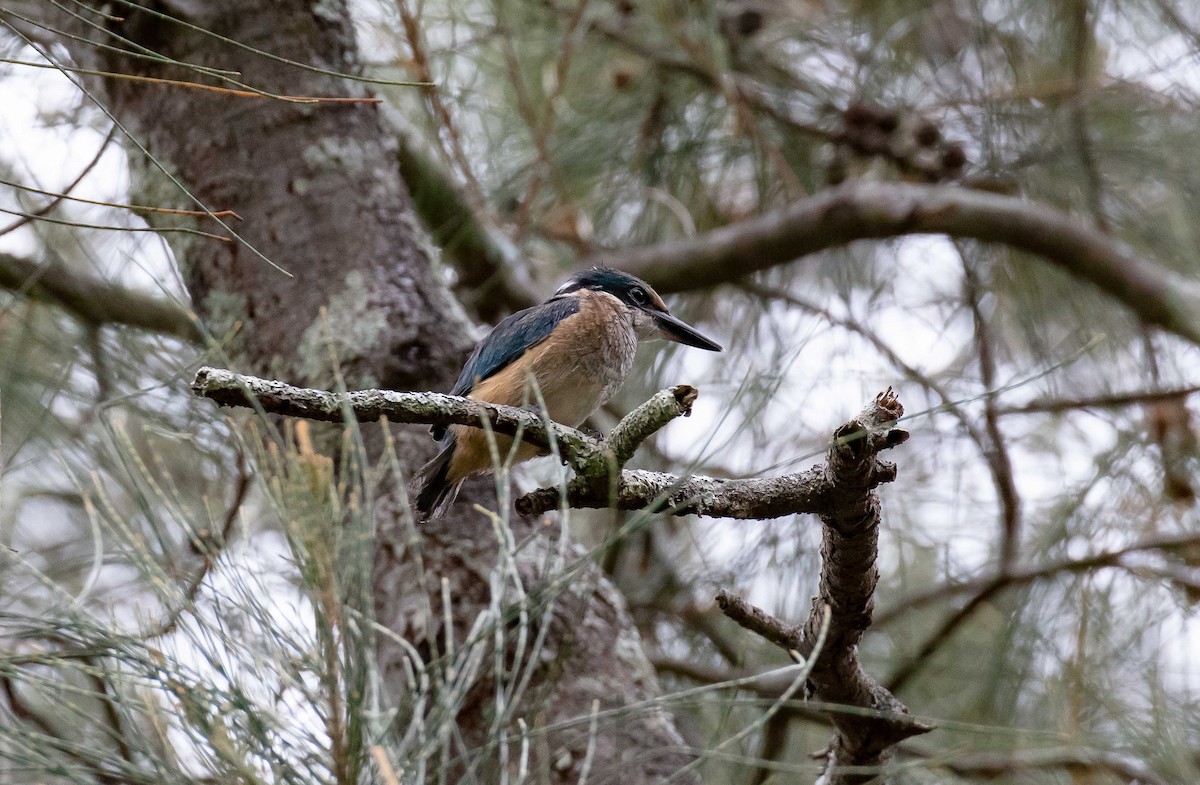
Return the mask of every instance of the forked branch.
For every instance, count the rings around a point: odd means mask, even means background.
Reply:
[[[862,710],[831,713],[836,735],[827,753],[828,766],[820,781],[826,785],[849,785],[878,781],[879,767],[886,761],[894,744],[933,729],[909,715],[906,707],[863,669],[856,654],[863,634],[871,622],[878,571],[876,566],[880,503],[874,488],[880,482],[877,452],[904,441],[908,434],[892,427],[904,410],[890,389],[879,395],[860,415],[837,430],[819,473],[825,485],[826,508],[819,513],[823,527],[822,562],[818,595],[812,600],[812,610],[805,624],[791,625],[722,590],[715,599],[724,613],[740,625],[788,651],[815,658],[809,678],[810,688],[821,702]],[[825,645],[818,650],[815,644],[828,607],[831,612]]]
[[[660,391],[621,420],[604,440],[550,421],[536,412],[437,393],[376,390],[337,393],[294,386],[204,366],[196,374],[192,391],[225,406],[255,407],[264,412],[337,423],[351,418],[364,423],[386,418],[395,423],[479,425],[484,419],[496,433],[516,436],[546,449],[553,443],[576,475],[566,486],[568,507],[613,507],[630,510],[646,508],[675,515],[690,514],[741,519],[766,519],[801,513],[831,514],[839,502],[838,491],[824,466],[780,477],[738,480],[623,469],[641,443],[676,417],[688,415],[698,392],[685,384]],[[867,444],[866,480],[872,487],[895,479],[895,465],[878,459],[875,453],[906,441],[908,433],[900,429],[863,430],[860,417],[838,430],[839,448],[856,450],[855,444]],[[560,489],[540,488],[516,500],[516,510],[523,515],[536,515],[559,507]]]

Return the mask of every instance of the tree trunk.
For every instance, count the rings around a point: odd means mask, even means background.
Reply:
[[[172,241],[191,296],[208,331],[222,339],[237,330],[227,349],[238,369],[303,385],[329,386],[332,344],[348,386],[407,390],[448,389],[471,343],[469,322],[436,275],[397,168],[394,136],[374,103],[300,103],[112,79],[86,83],[103,104],[196,200],[212,210],[233,209],[245,220],[229,224],[242,240],[226,243],[195,237]],[[357,52],[347,8],[340,0],[306,3],[293,0],[173,0],[148,6],[186,19],[206,33],[119,3],[106,6],[120,21],[92,16],[118,35],[180,61],[239,72],[239,80],[261,90],[293,96],[368,98],[363,84],[284,63],[281,58],[343,73],[356,70]],[[531,615],[546,638],[540,669],[524,701],[499,727],[513,734],[521,717],[530,729],[576,720],[546,735],[531,732],[532,771],[549,772],[552,781],[575,782],[585,762],[594,700],[602,712],[653,698],[659,689],[618,593],[591,568],[575,574],[568,589],[543,593],[555,601],[532,605]],[[489,578],[499,559],[491,521],[471,511],[470,500],[488,501],[482,484],[468,489],[450,517],[423,527],[418,560],[405,540],[398,488],[378,500],[374,589],[376,619],[430,655],[444,649],[439,578],[447,579],[457,646],[463,646],[467,625],[492,602]],[[597,724],[589,781],[651,782],[680,766],[679,739],[667,714],[643,707]],[[189,69],[125,56],[61,37],[79,64],[105,71],[215,83]],[[467,759],[486,744],[495,703],[489,664],[457,713]],[[188,201],[151,159],[130,143],[137,198],[165,206]],[[433,443],[421,427],[396,428],[396,448],[404,471],[410,473],[432,453]],[[20,12],[99,41],[101,33],[43,2],[30,2]],[[405,693],[400,647],[381,635],[378,659],[393,697]],[[517,564],[526,591],[533,598],[546,577],[535,553]],[[483,752],[475,774],[489,780],[496,753]],[[537,522],[517,520],[511,525],[518,540],[532,533]],[[275,56],[271,58],[225,42],[209,32]],[[422,596],[420,585],[432,585],[431,597]],[[435,580],[419,583],[420,569]]]

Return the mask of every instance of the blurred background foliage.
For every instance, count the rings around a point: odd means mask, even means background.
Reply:
[[[886,488],[876,623],[863,642],[866,666],[938,730],[901,748],[894,781],[1095,784],[1200,782],[1200,536],[1195,509],[1197,348],[1141,325],[1104,296],[1035,258],[977,243],[918,237],[852,245],[672,300],[673,309],[727,346],[716,358],[668,348],[643,352],[637,376],[595,423],[603,429],[659,387],[686,382],[702,389],[696,417],[671,427],[635,459],[643,467],[741,477],[786,472],[816,461],[832,429],[888,384],[900,389],[913,439],[896,454],[901,479]],[[1195,276],[1200,215],[1200,10],[1187,0],[691,1],[357,0],[351,4],[368,75],[387,80],[430,80],[436,88],[378,86],[406,138],[439,164],[479,220],[513,247],[507,262],[540,293],[548,293],[589,253],[703,234],[851,179],[938,181],[1007,193],[1066,211],[1145,257]],[[13,782],[413,782],[434,778],[449,748],[454,690],[434,691],[482,666],[464,654],[413,678],[409,696],[383,695],[370,659],[368,504],[390,464],[327,466],[295,429],[259,442],[252,415],[221,416],[186,393],[192,370],[222,352],[119,324],[92,324],[11,288],[0,293],[0,778]],[[721,742],[761,718],[782,687],[770,682],[693,692],[785,664],[783,657],[727,623],[710,603],[717,587],[730,587],[785,619],[806,617],[818,570],[819,527],[808,518],[746,523],[576,511],[569,522],[623,591],[689,745],[701,753],[707,783],[811,782],[830,731],[811,705],[796,701],[731,746]],[[39,56],[16,34],[2,34],[0,251],[43,259],[162,297],[187,300],[166,243],[128,208],[126,161],[106,115],[56,72],[28,66]],[[519,475],[523,488],[557,476],[549,461]],[[106,202],[100,205],[47,196],[30,188]]]

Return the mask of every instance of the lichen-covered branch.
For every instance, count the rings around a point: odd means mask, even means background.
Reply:
[[[837,509],[836,489],[824,465],[803,471],[778,477],[747,479],[720,479],[698,475],[682,476],[650,471],[622,471],[615,488],[603,478],[577,477],[567,484],[567,505],[574,508],[613,507],[626,510],[649,509],[670,514],[757,520],[776,518],[801,513],[826,514]],[[877,458],[877,451],[900,444],[908,438],[908,432],[894,428],[872,430],[863,427],[860,417],[838,430],[838,449],[856,449],[853,444],[868,442],[869,467],[868,478],[872,488],[895,479],[895,466]],[[560,504],[560,488],[542,488],[517,499],[516,509],[523,514],[532,515],[554,509]],[[617,426],[609,437],[610,443],[615,440],[622,426]],[[622,420],[623,425],[635,418],[636,412]]]
[[[547,449],[552,441],[576,474],[567,487],[567,502],[570,507],[613,507],[629,510],[650,508],[676,515],[690,514],[741,519],[768,519],[799,513],[829,514],[836,509],[835,489],[824,466],[780,477],[736,480],[622,469],[644,440],[678,416],[687,416],[699,392],[690,386],[680,385],[660,391],[621,420],[605,439],[595,439],[577,430],[545,420],[539,413],[439,393],[372,390],[338,393],[295,386],[205,366],[198,370],[192,386],[195,394],[226,406],[255,407],[265,412],[322,421],[340,422],[350,416],[363,423],[385,418],[394,423],[479,425],[482,417],[498,433],[514,435]],[[865,452],[871,456],[868,482],[873,486],[894,480],[896,467],[875,457],[876,452],[903,442],[908,433],[900,429],[868,430],[857,420],[839,430],[838,449],[854,451],[859,442],[870,445]],[[517,499],[516,508],[523,515],[536,515],[559,507],[559,488],[542,488]],[[614,493],[609,477],[614,468],[620,472]]]
[[[547,421],[538,413],[434,392],[402,392],[377,389],[340,393],[300,387],[216,368],[203,367],[198,370],[192,385],[193,392],[225,406],[261,408],[264,412],[327,422],[342,422],[349,416],[360,422],[372,422],[385,418],[394,423],[438,425],[479,425],[482,417],[498,433],[514,435],[520,432],[522,439],[542,447],[549,447],[551,429],[555,441],[568,459],[587,462],[602,448],[598,441],[574,429]]]
[[[662,390],[625,417],[606,439],[595,439],[575,429],[547,420],[540,413],[433,392],[402,392],[386,390],[369,390],[339,393],[300,387],[211,367],[199,368],[192,385],[194,394],[213,400],[221,405],[260,408],[264,412],[321,421],[340,422],[351,416],[359,422],[373,422],[385,417],[395,423],[439,425],[478,425],[485,419],[498,434],[521,435],[521,439],[548,449],[553,443],[582,480],[599,481],[608,476],[613,465],[619,470],[643,441],[676,417],[689,415],[698,391],[686,384]]]
[[[731,518],[745,520],[771,519],[798,513],[815,513],[827,507],[825,496],[828,489],[819,471],[811,470],[773,478],[725,479],[696,475],[682,477],[668,473],[638,470],[623,470],[613,495],[607,484],[591,483],[581,478],[573,480],[567,485],[567,505],[576,508],[614,507],[625,510],[650,509],[668,514]],[[538,514],[558,507],[560,496],[559,488],[542,488],[529,493],[516,501],[517,510],[523,514]]]
[[[880,503],[874,488],[880,483],[877,452],[904,441],[907,435],[891,427],[904,410],[891,389],[879,395],[859,416],[836,430],[824,464],[815,470],[823,487],[823,509],[817,511],[823,524],[822,565],[818,595],[813,600],[813,609],[804,625],[791,625],[722,590],[716,599],[722,610],[735,622],[787,650],[816,658],[809,679],[814,695],[823,702],[866,709],[863,713],[835,712],[831,717],[837,733],[828,753],[828,767],[821,781],[829,785],[851,785],[875,780],[892,747],[903,739],[932,730],[909,715],[906,708],[861,667],[857,653],[862,634],[871,623],[878,572],[876,564]],[[831,612],[826,641],[819,650],[815,647],[827,606]],[[894,478],[895,467],[887,465],[887,478]]]
[[[658,392],[619,422],[611,431],[605,441],[613,453],[618,467],[623,467],[633,456],[640,445],[651,435],[679,416],[690,416],[692,405],[698,396],[698,390],[688,385],[679,385]]]

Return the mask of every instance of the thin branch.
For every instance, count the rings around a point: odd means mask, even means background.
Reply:
[[[1085,771],[1117,776],[1121,781],[1141,785],[1168,785],[1168,781],[1151,771],[1144,763],[1117,753],[1098,750],[1071,748],[1025,749],[1006,752],[959,755],[947,760],[937,760],[943,753],[929,753],[906,746],[905,754],[932,759],[929,765],[947,769],[961,776],[971,776],[991,779],[1024,772],[1049,769],[1062,769],[1074,775],[1086,776]]]
[[[87,169],[61,192],[50,191],[0,178],[0,184],[11,188],[44,196],[52,197],[52,201],[46,206],[33,213],[39,217],[46,213],[63,200],[129,211],[136,213],[147,213],[204,218],[231,218],[243,220],[237,212],[229,209],[210,211],[191,210],[122,203],[92,199],[70,195],[70,193],[86,174]],[[95,160],[104,152],[102,148]],[[7,232],[7,227],[0,234]]]
[[[740,637],[725,623],[723,615],[714,604],[708,604],[703,607],[693,602],[690,593],[686,591],[682,592],[683,602],[680,601],[680,595],[673,591],[657,592],[640,602],[630,599],[631,609],[652,611],[665,622],[677,625],[704,637],[730,666],[741,667],[744,659]],[[678,573],[673,564],[668,564],[664,562],[662,568],[668,571],[666,582],[673,586],[687,586],[687,579]]]
[[[132,751],[118,711],[118,699],[110,685],[108,671],[93,657],[85,660],[90,667],[87,675],[93,686],[93,690],[101,701],[103,706],[103,714],[110,734],[122,759],[130,766],[136,766]]]
[[[203,337],[194,319],[183,307],[166,299],[145,294],[88,274],[72,270],[60,263],[48,260],[41,263],[8,253],[0,252],[0,286],[35,299],[54,302],[90,324],[117,324],[167,334],[192,342],[201,342]]]
[[[652,656],[649,661],[658,674],[665,674],[707,685],[730,685],[764,699],[774,701],[779,699],[793,683],[793,679],[788,677],[787,672],[776,668],[760,673],[738,670],[732,670],[700,664],[690,659],[682,659],[659,656]],[[793,702],[782,709],[790,719],[800,719],[822,725],[832,727],[829,715],[815,708]]]
[[[1021,504],[1014,476],[1012,463],[996,412],[996,396],[989,394],[984,396],[984,426],[988,441],[982,455],[990,470],[1000,504],[1001,536],[999,550],[999,561],[1003,572],[1016,566],[1020,548]],[[977,274],[960,249],[964,278],[965,295],[973,318],[975,343],[983,389],[989,393],[997,388],[997,366],[990,326],[981,305],[983,288]]]
[[[966,414],[958,399],[939,383],[902,359],[890,345],[875,331],[854,319],[837,316],[831,311],[810,300],[797,296],[791,292],[767,286],[751,279],[737,283],[740,288],[763,299],[777,300],[824,319],[829,324],[851,332],[867,341],[889,362],[909,380],[920,385],[939,399],[942,409],[955,418],[966,434],[982,453],[987,450],[987,437]]]
[[[199,34],[217,39],[224,44],[243,50],[254,56],[264,58],[300,70],[332,77],[339,80],[387,86],[414,87],[425,87],[427,83],[383,79],[366,76],[351,69],[343,70],[325,68],[278,55],[250,44],[222,36],[203,26],[188,21],[182,13],[177,17],[133,0],[114,0],[122,6],[146,14],[162,21]],[[144,50],[155,59],[217,76],[236,72],[215,69],[167,58],[129,41]],[[116,36],[125,42],[129,40]],[[84,43],[92,43],[89,39]]]
[[[1008,585],[1003,578],[998,578],[986,586],[962,607],[945,619],[935,631],[927,636],[917,652],[899,665],[887,680],[887,688],[894,693],[900,691],[921,668],[928,664],[930,658],[973,614],[996,594]]]
[[[324,103],[376,104],[381,103],[383,99],[375,97],[347,97],[303,96],[272,93],[252,88],[248,89],[229,88],[192,81],[148,76],[144,75],[83,68],[58,64],[38,63],[16,60],[9,58],[0,58],[0,63],[43,69],[52,69],[75,74],[164,86],[205,91],[233,97],[278,100],[289,103],[311,104]]]
[[[183,613],[194,605],[201,586],[229,541],[233,527],[251,486],[254,476],[247,466],[244,454],[239,449],[236,460],[238,472],[231,503],[226,511],[219,536],[207,531],[197,533],[190,543],[193,554],[202,558],[199,568],[185,583],[182,600],[172,609],[155,629],[142,633],[146,639],[161,637],[174,632]]]
[[[758,217],[690,238],[678,239],[636,249],[612,251],[596,255],[587,261],[618,267],[643,277],[662,293],[706,289],[811,254],[857,241],[920,234],[940,234],[1003,244],[1039,256],[1082,281],[1093,284],[1131,309],[1144,322],[1161,326],[1193,342],[1200,343],[1200,284],[1139,255],[1125,244],[1052,207],[1007,196],[945,185],[851,181]]]
[[[1159,402],[1181,400],[1200,392],[1200,385],[1180,388],[1161,390],[1137,391],[1126,393],[1117,393],[1086,398],[1037,400],[1017,406],[997,407],[996,415],[1031,414],[1047,413],[1056,414],[1085,409],[1113,409]]]
[[[109,130],[92,159],[85,165],[74,179],[63,189],[61,193],[51,194],[47,191],[42,193],[53,197],[47,204],[36,210],[27,217],[21,217],[7,226],[0,229],[0,237],[16,230],[38,218],[48,214],[53,210],[65,199],[76,199],[70,195],[75,189],[99,163],[115,135],[116,128],[114,124]],[[20,187],[13,183],[1,182],[12,187]]]
[[[1069,12],[1071,16],[1068,49],[1074,53],[1072,68],[1073,87],[1070,101],[1071,127],[1080,164],[1083,171],[1088,208],[1094,218],[1097,228],[1104,232],[1109,232],[1110,224],[1104,209],[1104,188],[1101,165],[1097,158],[1091,137],[1088,104],[1095,39],[1089,14],[1089,0],[1074,0],[1073,7]]]
[[[839,135],[835,132],[797,118],[786,108],[788,100],[774,97],[772,89],[749,77],[733,72],[722,73],[699,64],[693,60],[673,57],[648,44],[641,42],[616,26],[601,19],[590,22],[588,29],[646,60],[662,70],[675,72],[692,78],[703,86],[727,93],[732,92],[736,99],[785,126],[790,130],[819,140],[836,141]]]
[[[417,72],[418,79],[424,83],[422,92],[427,101],[430,112],[442,131],[450,147],[445,156],[457,166],[467,189],[467,199],[475,210],[482,210],[487,203],[482,188],[473,171],[454,118],[443,100],[438,84],[433,75],[420,26],[420,21],[409,6],[408,0],[399,0],[395,4],[400,16],[412,57],[410,62]]]
[[[576,0],[575,6],[567,15],[559,54],[555,59],[555,79],[540,101],[533,100],[524,82],[520,61],[508,35],[501,34],[500,40],[514,93],[518,112],[525,121],[538,159],[529,169],[529,180],[524,195],[519,198],[513,237],[519,242],[525,235],[542,182],[556,175],[557,171],[550,150],[549,140],[558,120],[557,106],[571,66],[577,28],[587,8],[589,0]],[[497,22],[502,31],[511,29],[501,3],[495,6]],[[545,108],[539,116],[537,103]]]
[[[14,717],[40,730],[42,734],[42,741],[47,747],[58,751],[87,771],[100,785],[125,785],[133,781],[106,767],[94,748],[69,740],[49,721],[27,704],[16,689],[11,676],[3,672],[0,676],[0,690],[4,695]]]
[[[1101,567],[1122,567],[1137,575],[1161,578],[1187,591],[1194,591],[1197,585],[1196,579],[1188,572],[1161,568],[1128,567],[1122,563],[1122,557],[1133,552],[1156,549],[1165,550],[1181,548],[1200,542],[1200,535],[1188,535],[1183,537],[1157,539],[1075,560],[1065,560],[1038,568],[1018,571],[1004,570],[981,581],[977,590],[965,604],[945,619],[937,629],[926,637],[915,653],[901,663],[887,680],[888,690],[899,691],[977,610],[1005,589],[1027,584],[1039,579],[1070,573],[1084,572]],[[909,601],[902,607],[909,609],[931,597],[944,596],[951,588],[945,586]],[[881,618],[880,623],[884,623],[899,613],[899,608]]]
[[[17,216],[25,219],[69,227],[105,231],[152,234],[185,234],[198,236],[222,242],[232,242],[231,238],[213,233],[187,227],[144,227],[89,223],[64,219],[52,218],[45,214],[31,213],[25,211],[0,208],[0,213]]]
[[[1130,545],[1077,558],[1067,558],[1039,565],[1016,569],[1007,573],[996,572],[965,580],[950,582],[902,600],[892,607],[880,613],[876,620],[876,626],[887,625],[918,608],[960,595],[993,592],[992,585],[1000,582],[1002,589],[1021,587],[1040,580],[1102,568],[1119,566],[1123,557],[1131,554],[1152,551],[1166,552],[1184,550],[1200,545],[1200,533],[1185,534],[1150,538]]]

